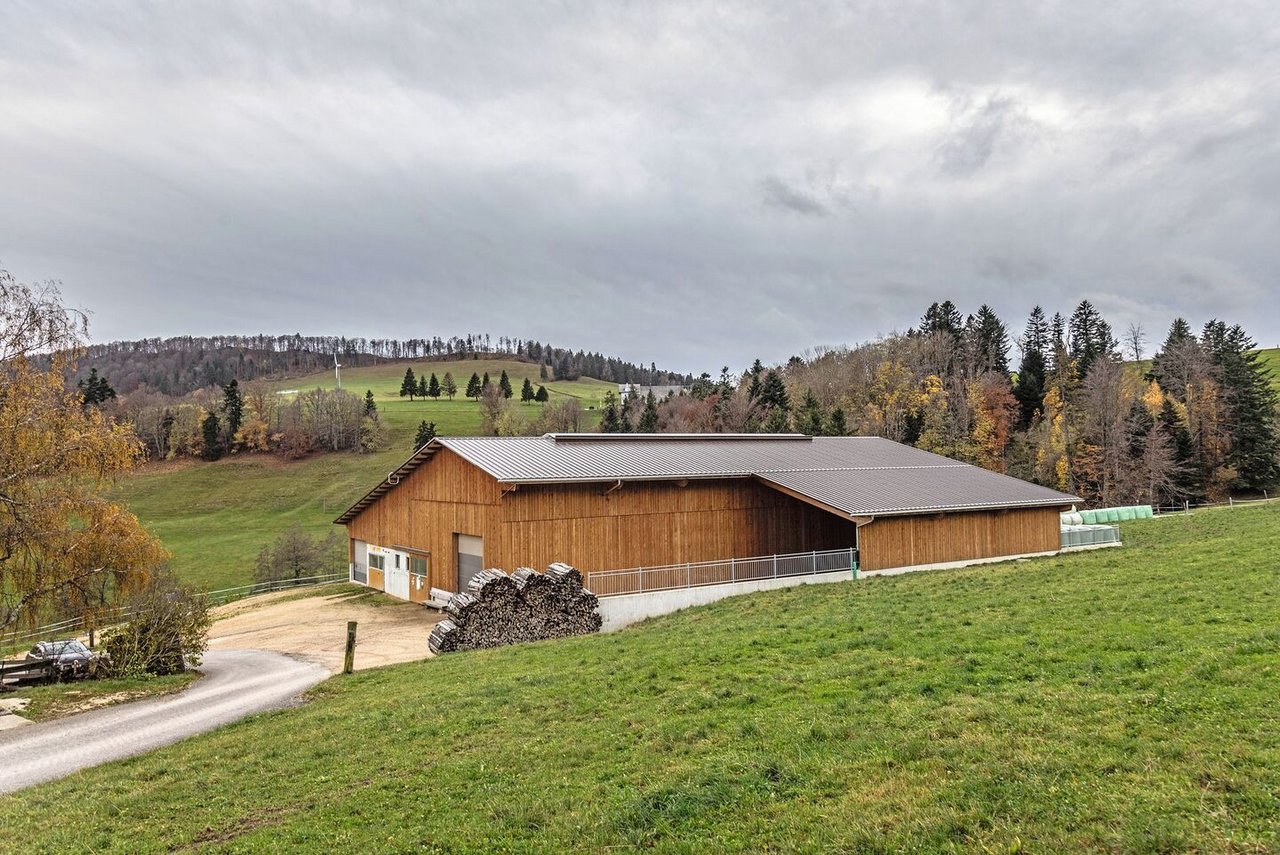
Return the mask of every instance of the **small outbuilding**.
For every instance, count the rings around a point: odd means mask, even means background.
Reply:
[[[691,580],[698,565],[725,567],[730,574],[772,558],[775,576],[779,559],[812,558],[817,573],[820,555],[847,555],[863,573],[1053,553],[1059,550],[1059,512],[1079,501],[1076,497],[881,438],[753,434],[550,434],[539,437],[435,438],[335,520],[349,531],[351,579],[412,602],[431,600],[431,590],[458,591],[482,568],[542,567],[564,561],[580,569],[597,589],[623,569],[681,567]]]

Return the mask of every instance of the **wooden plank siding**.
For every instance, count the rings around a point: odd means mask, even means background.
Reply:
[[[804,551],[845,548],[856,545],[855,524],[776,492],[747,478],[711,481],[669,482],[629,482],[609,493],[612,484],[541,485],[524,487],[503,497],[500,566],[507,570],[519,566],[543,567],[554,561],[565,561],[585,572]]]
[[[1058,550],[1058,508],[955,513],[879,518],[857,529],[853,522],[750,479],[626,482],[621,487],[608,483],[506,486],[444,447],[347,524],[349,537],[392,549],[401,548],[429,554],[429,588],[457,589],[456,534],[474,535],[484,539],[484,566],[512,571],[521,566],[541,568],[560,560],[585,572],[858,547],[861,568],[871,570]],[[383,589],[383,574],[370,568],[369,586]],[[410,585],[413,600],[424,596]]]
[[[348,537],[389,548],[404,547],[430,554],[430,586],[452,591],[456,588],[457,568],[454,541],[455,532],[484,537],[487,566],[493,566],[497,559],[501,487],[494,478],[447,449],[441,449],[399,484],[376,501],[348,524]],[[370,570],[370,586],[382,589],[380,574],[377,585]]]
[[[1055,551],[1059,548],[1059,508],[1045,508],[966,512],[877,518],[860,529],[860,568],[867,571],[1032,553]]]

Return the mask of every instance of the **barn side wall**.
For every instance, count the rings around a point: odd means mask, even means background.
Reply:
[[[1049,508],[984,511],[877,518],[860,529],[859,568],[867,571],[1057,551],[1059,547],[1059,508]]]
[[[500,566],[509,569],[516,566],[543,567],[554,561],[566,561],[585,572],[849,547],[857,543],[854,523],[813,507],[745,478],[713,481],[665,482],[630,482],[609,493],[611,484],[525,486],[503,498]]]
[[[456,589],[457,571],[454,534],[463,534],[484,537],[486,566],[500,566],[497,555],[500,548],[499,506],[502,489],[495,479],[449,450],[442,448],[348,524],[348,537],[390,548],[405,547],[430,554],[430,586],[450,590]],[[375,575],[370,571],[370,586],[382,589],[382,574]]]

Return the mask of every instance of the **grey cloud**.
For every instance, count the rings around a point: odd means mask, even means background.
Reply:
[[[775,176],[769,176],[761,184],[764,204],[769,207],[785,210],[805,215],[824,216],[828,214],[827,208],[812,196],[798,190]]]
[[[1095,293],[1116,330],[1139,319],[1151,330],[1181,313],[1198,325],[1211,314],[1243,322],[1261,341],[1280,341],[1280,246],[1280,9],[1271,3],[1169,5],[992,3],[666,3],[564,7],[499,3],[415,6],[370,1],[345,8],[303,3],[12,3],[0,5],[0,187],[0,264],[26,280],[60,278],[70,299],[92,310],[95,337],[293,330],[407,336],[486,328],[698,371],[784,358],[816,344],[850,342],[912,325],[930,301],[951,298],[968,311],[987,301],[1017,330],[1035,302],[1054,312]]]

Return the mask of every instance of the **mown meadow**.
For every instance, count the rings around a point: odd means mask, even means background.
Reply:
[[[1272,852],[1280,842],[1280,504],[1126,523],[1124,548],[750,595],[653,620],[623,632],[444,657],[327,680],[304,708],[257,717],[157,752],[0,799],[1,848],[27,852],[297,851],[560,852],[640,851],[999,852]]]

